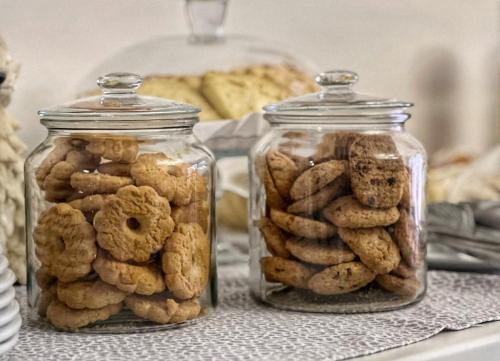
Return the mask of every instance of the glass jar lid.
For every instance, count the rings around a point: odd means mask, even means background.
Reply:
[[[264,117],[271,122],[300,122],[307,119],[342,122],[362,122],[366,121],[387,122],[403,122],[411,116],[405,112],[406,108],[413,107],[412,103],[401,101],[394,99],[382,98],[361,94],[353,91],[353,86],[358,80],[358,75],[352,71],[342,70],[335,70],[318,74],[315,79],[317,83],[321,88],[319,92],[288,99],[282,102],[268,105],[263,108],[265,112]]]
[[[142,84],[142,77],[136,74],[128,73],[111,73],[97,79],[97,83],[101,90],[101,95],[84,98],[62,105],[38,111],[41,122],[48,127],[63,128],[104,128],[111,129],[128,128],[132,129],[145,128],[191,126],[197,122],[197,114],[201,110],[197,107],[163,98],[137,95],[137,90]]]

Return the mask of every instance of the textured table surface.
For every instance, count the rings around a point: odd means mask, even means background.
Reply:
[[[381,313],[348,315],[316,314],[280,311],[257,303],[250,298],[244,269],[220,267],[220,305],[215,315],[189,327],[159,332],[123,335],[96,335],[58,332],[38,327],[26,318],[24,290],[19,291],[19,297],[22,304],[24,323],[17,346],[0,360],[156,360],[279,360],[339,360],[370,354],[424,340],[446,329],[460,330],[483,322],[500,319],[500,276],[429,271],[429,289],[426,298],[417,305],[401,310]]]

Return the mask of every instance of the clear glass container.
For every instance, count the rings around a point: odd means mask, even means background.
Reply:
[[[34,150],[25,163],[27,218],[28,278],[28,300],[31,316],[42,322],[47,321],[58,329],[83,332],[112,333],[158,330],[190,323],[211,313],[217,302],[216,283],[214,196],[214,157],[192,133],[199,109],[193,106],[159,98],[138,96],[136,92],[143,82],[140,76],[128,73],[112,73],[98,79],[102,95],[78,100],[72,103],[39,111],[41,123],[48,128],[48,137]]]
[[[368,312],[395,309],[417,302],[423,298],[426,288],[425,235],[425,197],[426,155],[422,145],[405,131],[405,122],[411,116],[407,111],[411,103],[362,95],[353,91],[352,87],[359,77],[351,71],[332,71],[317,75],[316,80],[322,91],[264,107],[266,117],[272,129],[257,142],[250,154],[250,212],[249,219],[251,292],[254,297],[280,309],[316,312]]]

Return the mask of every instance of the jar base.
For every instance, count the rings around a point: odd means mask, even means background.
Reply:
[[[210,316],[212,312],[204,310],[197,318],[178,323],[170,324],[160,324],[136,317],[130,310],[124,310],[119,314],[115,315],[103,321],[99,321],[93,324],[74,330],[61,330],[53,326],[46,319],[38,316],[35,311],[32,315],[32,319],[35,324],[41,328],[55,330],[55,331],[88,334],[121,334],[144,333],[161,331],[179,328],[191,325]]]
[[[288,287],[285,288],[281,287],[268,290],[263,298],[252,295],[259,300],[269,305],[282,310],[318,313],[357,313],[380,312],[400,309],[417,303],[422,300],[425,295],[425,289],[421,290],[418,294],[408,297],[399,296],[388,292],[378,288],[369,286],[358,291],[347,294],[330,296],[324,296],[318,295],[306,290],[302,290]]]

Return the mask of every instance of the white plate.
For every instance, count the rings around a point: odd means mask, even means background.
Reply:
[[[11,287],[4,291],[5,292],[0,293],[0,309],[4,308],[5,307],[14,299],[16,294],[15,291],[14,287],[11,286]]]
[[[18,314],[12,321],[0,327],[0,342],[3,342],[7,340],[19,332],[20,329],[22,324],[22,319],[20,314]]]
[[[15,275],[11,269],[6,269],[5,273],[0,274],[0,293],[4,292],[6,290],[14,284],[16,280],[16,276]]]
[[[19,314],[20,308],[18,303],[17,300],[12,300],[7,306],[1,309],[0,310],[0,327],[6,324],[14,319],[17,314]]]
[[[7,268],[9,264],[8,260],[4,255],[0,255],[0,274],[3,274]]]
[[[16,345],[17,342],[19,337],[19,334],[16,333],[14,336],[1,343],[0,344],[0,355],[4,354],[7,352]]]

